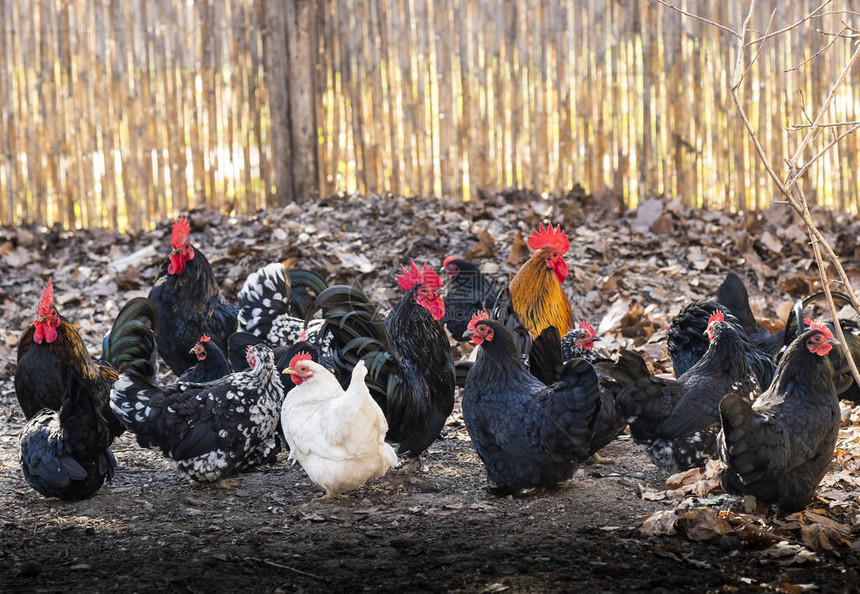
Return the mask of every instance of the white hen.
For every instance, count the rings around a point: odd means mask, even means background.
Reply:
[[[310,359],[310,355],[302,353],[293,358],[284,373],[289,373],[296,387],[289,391],[282,406],[281,418],[284,435],[290,447],[290,460],[297,461],[316,485],[326,490],[326,497],[333,497],[362,485],[369,479],[382,476],[391,467],[397,465],[397,457],[392,447],[384,442],[389,427],[380,407],[372,398],[364,381],[367,371],[364,362],[360,361],[353,370],[349,387],[345,392],[332,373]]]

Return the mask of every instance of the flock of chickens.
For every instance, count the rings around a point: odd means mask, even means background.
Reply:
[[[567,279],[569,240],[560,227],[540,225],[527,240],[534,254],[500,291],[469,261],[447,257],[442,266],[446,284],[432,266],[409,264],[396,279],[404,295],[384,317],[358,286],[330,285],[313,273],[270,264],[248,276],[235,305],[224,302],[207,257],[190,242],[190,226],[183,216],[173,226],[170,252],[148,296],[125,304],[104,340],[101,359],[91,358],[73,324],[57,312],[51,280],[44,289],[35,320],[20,337],[14,388],[27,421],[20,438],[20,459],[26,481],[42,495],[70,500],[89,497],[114,475],[117,464],[109,446],[128,429],[141,446],[158,450],[193,481],[210,482],[274,461],[283,447],[329,498],[358,487],[398,464],[398,453],[414,465],[440,433],[454,406],[456,386],[463,388],[462,406],[465,425],[495,493],[505,494],[557,485],[627,429],[658,467],[671,472],[695,467],[718,455],[726,465],[720,480],[729,493],[749,495],[789,512],[805,508],[832,459],[840,421],[838,399],[858,392],[833,331],[839,322],[853,354],[860,354],[860,326],[852,320],[811,321],[803,312],[819,295],[795,305],[783,331],[771,335],[755,322],[742,281],[731,273],[717,291],[717,300],[692,302],[672,321],[667,342],[676,378],[653,377],[641,355],[624,349],[612,360],[596,352],[597,332],[586,322],[577,323],[562,286]],[[469,361],[453,361],[448,336],[478,345]],[[178,378],[174,384],[160,386],[156,377],[158,355]]]

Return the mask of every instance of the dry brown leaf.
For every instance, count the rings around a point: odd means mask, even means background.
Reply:
[[[521,232],[517,232],[515,237],[506,263],[512,266],[517,267],[523,264],[530,257],[530,250]]]
[[[496,256],[496,244],[495,240],[488,230],[485,228],[478,233],[480,241],[467,251],[464,257],[467,260],[492,257]]]
[[[674,510],[662,510],[653,513],[646,517],[642,522],[640,530],[645,536],[652,536],[673,535],[677,533],[675,526],[679,519]]]
[[[717,537],[731,533],[732,529],[728,522],[722,518],[715,512],[709,508],[697,508],[686,512],[678,521],[676,527],[678,531],[682,532],[691,540],[698,542],[712,540]]]

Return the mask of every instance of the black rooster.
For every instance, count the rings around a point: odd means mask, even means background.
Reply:
[[[501,493],[511,493],[533,487],[550,487],[570,478],[580,462],[589,458],[595,422],[600,409],[600,391],[597,376],[589,362],[577,358],[564,364],[558,383],[548,386],[529,373],[520,358],[518,349],[511,335],[501,322],[476,316],[465,334],[482,348],[467,378],[462,404],[465,424],[473,444],[486,468],[490,482]],[[555,334],[556,346],[560,354],[558,330],[550,327]]]
[[[110,480],[114,475],[117,465],[110,447],[113,437],[106,421],[99,409],[97,400],[83,388],[76,376],[59,363],[54,363],[53,382],[63,399],[59,412],[43,408],[26,424],[20,436],[20,461],[25,479],[36,491],[45,496],[74,501],[89,497],[101,488],[105,480]]]
[[[54,305],[53,285],[50,280],[43,293],[36,320],[23,333],[18,345],[18,364],[14,382],[17,396],[28,422],[21,433],[21,462],[24,474],[31,486],[44,495],[73,500],[85,498],[96,492],[105,480],[113,476],[116,464],[108,446],[123,432],[123,427],[110,408],[108,393],[120,370],[136,369],[153,377],[155,370],[150,356],[154,349],[154,337],[157,327],[157,317],[152,303],[142,298],[133,299],[122,308],[104,341],[102,361],[96,362],[90,357],[75,327],[58,313]]]
[[[704,356],[676,380],[652,377],[644,361],[638,354],[622,349],[620,359],[609,369],[612,376],[624,389],[617,395],[617,406],[627,420],[634,440],[646,445],[646,452],[653,463],[664,470],[675,472],[703,464],[706,459],[716,454],[716,436],[719,418],[718,405],[725,394],[735,392],[751,400],[759,393],[760,387],[744,349],[741,332],[736,325],[726,322],[719,311],[712,315],[707,330],[711,343]]]
[[[237,329],[238,306],[224,302],[210,265],[204,254],[190,243],[190,227],[186,217],[180,217],[173,225],[171,241],[172,249],[169,259],[163,265],[149,294],[149,298],[155,305],[159,318],[158,352],[175,375],[180,375],[197,362],[197,358],[189,350],[203,334],[210,336],[213,343],[226,353],[228,337]]]
[[[232,374],[215,381],[203,384],[182,382],[162,387],[155,386],[133,372],[120,375],[110,395],[112,408],[134,435],[141,446],[158,450],[189,478],[201,482],[215,481],[242,470],[252,468],[270,460],[279,447],[276,431],[284,393],[271,349],[262,344],[249,348],[247,356],[250,370]]]
[[[773,384],[753,405],[737,394],[728,394],[719,405],[722,429],[719,435],[719,454],[727,466],[721,476],[722,487],[728,492],[740,495],[752,494],[761,502],[778,505],[782,511],[790,513],[802,510],[810,500],[832,460],[840,425],[840,411],[833,381],[833,367],[828,354],[837,342],[828,328],[819,324],[812,324],[811,329],[794,340],[780,361]]]
[[[458,341],[466,341],[463,335],[473,315],[478,312],[485,311],[491,311],[495,306],[499,289],[482,274],[478,266],[468,261],[451,257],[444,259],[442,270],[447,274],[447,293],[444,299],[445,307],[445,314],[441,321],[446,327],[454,339]]]
[[[353,368],[359,359],[364,359],[369,371],[366,381],[373,397],[383,410],[389,425],[387,440],[400,444],[398,452],[415,459],[420,465],[420,455],[438,436],[454,406],[454,368],[446,333],[439,320],[444,316],[444,304],[438,293],[441,288],[441,280],[434,270],[426,264],[420,270],[412,263],[397,279],[398,285],[406,292],[384,320],[358,287],[341,285],[332,286],[321,293],[308,317],[320,310],[325,321],[321,334],[331,333],[335,359],[341,384],[348,383]]]

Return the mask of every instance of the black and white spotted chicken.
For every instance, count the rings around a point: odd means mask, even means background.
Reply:
[[[276,434],[284,393],[272,350],[267,345],[259,344],[248,349],[247,358],[250,369],[207,383],[178,383],[163,387],[154,386],[135,374],[121,374],[111,393],[111,404],[114,411],[136,437],[140,446],[158,450],[175,464],[176,468],[191,479],[201,482],[212,482],[246,469],[252,468],[270,460],[279,448]]]
[[[241,328],[273,346],[289,346],[301,341],[309,340],[315,342],[318,334],[324,323],[322,319],[310,320],[306,328],[304,316],[313,301],[306,287],[318,295],[327,287],[325,282],[318,276],[307,271],[288,271],[282,263],[271,263],[249,275],[238,295],[239,307],[238,321]],[[320,342],[320,348],[326,356],[330,355],[331,335],[326,335]]]

